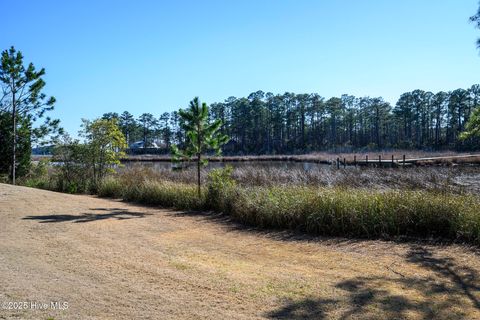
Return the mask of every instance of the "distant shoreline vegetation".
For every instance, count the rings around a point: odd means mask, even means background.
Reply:
[[[406,165],[442,165],[463,164],[467,165],[474,164],[480,164],[480,153],[466,153],[444,152],[428,153],[397,150],[391,152],[351,153],[315,153],[300,155],[279,155],[217,156],[207,156],[206,159],[211,162],[223,162],[227,163],[234,162],[299,162],[323,164],[334,165],[356,165],[361,166],[368,165],[372,166],[395,167]],[[120,160],[124,163],[147,162],[176,162],[170,156],[162,155],[150,155],[128,155]]]
[[[257,155],[235,156],[207,156],[204,158],[210,162],[227,164],[231,163],[284,162],[292,162],[344,166],[396,167],[409,166],[439,166],[462,165],[480,165],[480,152],[462,153],[451,151],[428,152],[405,150],[393,150],[389,151],[348,153],[339,153],[319,152],[307,154],[293,155]],[[131,165],[137,163],[172,163],[173,166],[178,161],[182,163],[188,162],[195,163],[195,160],[175,160],[169,155],[147,154],[139,155],[126,155],[120,159],[121,163]],[[52,159],[52,154],[32,154],[32,161],[39,161]],[[178,164],[179,169],[184,165]]]
[[[432,93],[428,91],[416,90],[402,94],[394,106],[380,97],[357,97],[350,95],[344,95],[327,99],[316,93],[298,94],[287,92],[283,94],[276,94],[259,91],[252,93],[246,97],[229,97],[223,102],[212,103],[209,107],[209,121],[221,120],[223,124],[219,131],[230,137],[230,141],[222,148],[225,155],[236,155],[299,154],[324,151],[347,152],[390,149],[471,151],[480,149],[480,139],[473,137],[466,140],[460,139],[460,135],[465,129],[472,112],[480,105],[480,85],[476,84],[467,89],[457,89],[452,91]],[[126,153],[135,154],[149,153],[168,154],[172,145],[183,145],[186,140],[185,132],[182,128],[182,120],[178,111],[161,113],[158,117],[149,113],[143,113],[137,119],[128,110],[121,113],[112,112],[102,115],[106,119],[118,119],[119,127],[126,137],[130,148]]]

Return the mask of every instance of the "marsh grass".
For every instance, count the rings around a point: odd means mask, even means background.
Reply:
[[[150,205],[159,205],[165,207],[174,208],[184,210],[200,210],[205,208],[205,196],[198,197],[196,186],[192,184],[174,183],[176,182],[154,180],[149,177],[142,178],[137,177],[133,180],[129,180],[130,177],[122,177],[110,177],[105,179],[98,189],[98,195],[102,197],[107,197],[120,198],[127,201],[137,202]]]
[[[479,199],[474,196],[461,196],[421,191],[399,191],[371,192],[364,190],[354,190],[342,188],[286,187],[268,187],[262,188],[245,189],[236,197],[231,214],[240,220],[255,226],[295,229],[315,234],[367,238],[384,238],[404,236],[425,237],[436,237],[452,239],[463,239],[469,241],[478,242],[480,238],[480,224]]]
[[[232,172],[232,177],[238,185],[243,187],[262,186],[308,186],[339,187],[374,190],[425,190],[439,192],[448,192],[458,194],[470,193],[475,194],[480,194],[480,167],[476,166],[440,167],[422,167],[402,168],[356,168],[338,169],[327,166],[315,166],[308,170],[298,167],[294,168],[288,167],[247,165],[235,167]],[[195,173],[194,168],[188,168],[177,172],[166,168],[154,168],[141,165],[137,165],[120,170],[121,175],[147,176],[155,180],[176,182],[189,184],[195,182]],[[202,184],[207,184],[209,169],[202,169]]]
[[[467,155],[471,155],[473,153],[465,152],[459,152],[451,150],[437,151],[429,151],[402,149],[384,150],[370,150],[366,149],[362,151],[352,152],[316,151],[304,154],[251,155],[224,155],[220,157],[212,156],[206,157],[212,161],[250,161],[275,159],[285,161],[294,159],[305,160],[320,160],[331,161],[339,157],[348,161],[353,161],[354,157],[358,159],[364,159],[367,154],[371,160],[381,155],[383,159],[390,159],[393,154],[396,159],[401,159],[404,155],[408,158],[443,157]],[[128,161],[163,161],[167,162],[171,161],[171,156],[168,152],[165,154],[129,154],[124,158]],[[36,155],[32,155],[32,161],[38,161],[45,158],[50,158],[50,156]]]
[[[207,180],[207,185],[202,192],[202,198],[197,196],[194,184],[164,180],[163,173],[159,172],[152,175],[145,175],[137,169],[107,179],[99,188],[99,195],[120,198],[125,200],[185,210],[210,210],[230,215],[233,219],[249,225],[264,228],[291,229],[318,235],[338,236],[364,238],[386,238],[407,237],[440,238],[480,244],[480,198],[476,195],[465,193],[455,194],[440,188],[428,190],[408,190],[404,188],[375,190],[353,187],[349,181],[332,187],[328,184],[321,185],[297,184],[271,185],[254,182],[249,185],[237,185],[236,180],[215,171]],[[273,179],[279,179],[279,176],[269,176]]]
[[[327,167],[308,171],[277,168],[254,168],[219,169],[202,173],[205,183],[199,198],[190,170],[175,172],[167,170],[155,170],[144,167],[133,167],[108,177],[99,186],[97,192],[99,196],[117,198],[129,201],[183,210],[208,210],[223,213],[242,223],[261,228],[291,229],[318,235],[369,238],[415,237],[448,239],[480,244],[480,201],[478,185],[479,168],[453,168],[379,169],[359,169],[335,170]],[[54,190],[59,186],[54,172],[46,174],[42,171],[41,175],[32,177],[24,184]]]

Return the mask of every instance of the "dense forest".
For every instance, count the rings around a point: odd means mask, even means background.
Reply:
[[[284,93],[276,95],[259,91],[242,98],[230,97],[223,102],[210,104],[210,120],[221,119],[223,123],[221,131],[230,137],[230,141],[224,148],[225,154],[286,154],[328,150],[333,151],[347,151],[367,149],[384,149],[393,148],[437,150],[443,149],[471,150],[480,148],[479,141],[460,141],[459,136],[474,109],[480,105],[480,85],[474,85],[468,89],[457,89],[453,91],[436,93],[420,90],[416,90],[402,94],[394,106],[380,97],[358,97],[347,95],[327,99],[315,93],[307,94]],[[113,113],[104,114],[103,118],[116,118],[130,145],[142,148],[156,147],[158,152],[167,153],[172,144],[182,144],[185,138],[178,111],[161,114],[157,119],[153,114],[145,113],[136,118],[130,112],[126,111],[121,114]]]

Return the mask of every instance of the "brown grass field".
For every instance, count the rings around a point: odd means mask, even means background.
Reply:
[[[390,190],[425,190],[457,194],[468,193],[480,195],[480,166],[426,167],[391,168],[351,167],[337,169],[330,166],[317,166],[306,170],[301,166],[292,167],[276,166],[269,163],[263,167],[258,164],[254,164],[237,166],[233,168],[232,177],[238,184],[245,187],[260,186],[315,186],[365,189],[373,191]],[[168,167],[149,166],[145,163],[133,163],[119,169],[120,173],[131,179],[145,177],[157,181],[169,181],[190,184],[196,184],[196,169],[193,165],[181,170],[175,171]],[[203,185],[208,182],[208,175],[212,168],[202,168],[201,177]]]
[[[275,231],[269,232],[242,227],[221,216],[204,213],[187,213],[135,205],[88,196],[70,195],[0,184],[0,319],[312,319],[480,319],[480,256],[477,248],[464,246],[413,242],[402,243],[310,237]],[[10,310],[8,302],[47,303],[53,301],[68,302],[67,310],[39,309]]]
[[[234,156],[211,156],[207,157],[209,161],[216,162],[239,162],[282,161],[306,162],[330,164],[335,163],[337,159],[341,162],[345,161],[347,164],[352,165],[356,162],[363,163],[368,156],[368,161],[372,164],[378,163],[379,155],[384,162],[390,163],[393,155],[395,161],[402,162],[405,155],[407,162],[413,162],[419,165],[441,165],[464,164],[480,164],[480,155],[478,152],[474,153],[470,153],[450,151],[433,151],[429,152],[414,150],[403,150],[399,149],[390,151],[375,151],[348,153],[334,152],[315,152],[307,154],[291,155],[256,155]],[[141,161],[146,162],[169,162],[173,160],[169,154],[161,155],[152,155],[146,154],[144,155],[127,155],[123,160],[123,162]],[[34,156],[34,160],[39,160],[41,156]]]

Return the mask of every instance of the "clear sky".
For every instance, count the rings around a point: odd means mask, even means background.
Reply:
[[[209,103],[222,101],[230,96],[243,97],[254,91],[307,93],[316,92],[327,98],[347,93],[359,96],[381,96],[394,104],[401,93],[416,89],[435,91],[465,88],[480,82],[480,56],[474,44],[480,33],[467,19],[477,11],[478,0],[197,0],[148,1],[144,0],[90,0],[74,1],[0,0],[2,15],[0,22],[0,49],[5,49],[12,45],[23,52],[26,60],[46,69],[46,93],[55,96],[58,101],[53,116],[61,119],[64,127],[74,135],[79,128],[80,119],[100,117],[104,112],[129,110],[136,116],[147,111],[158,117],[161,113],[187,106],[189,100],[196,96]]]

